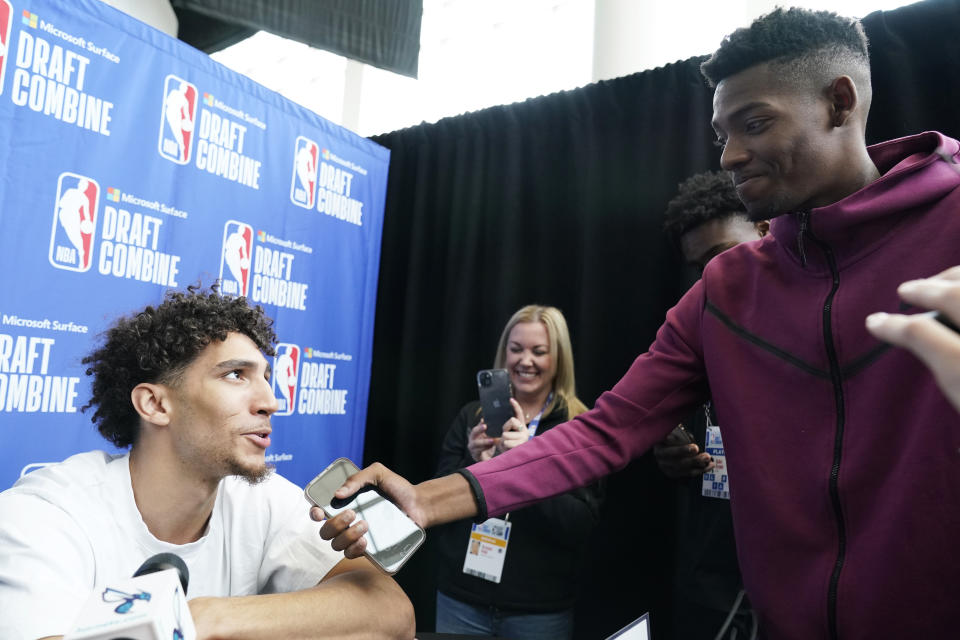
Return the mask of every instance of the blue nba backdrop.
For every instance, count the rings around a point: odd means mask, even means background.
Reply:
[[[362,459],[383,212],[389,151],[329,122],[210,60],[206,55],[95,0],[0,0],[0,273],[0,408],[0,490],[10,486],[23,472],[88,449],[111,449],[81,409],[90,396],[81,361],[112,320],[160,300],[168,289],[221,280],[223,295],[244,295],[274,318],[280,344],[273,362],[273,387],[279,403],[268,458],[281,474],[302,485],[337,456]]]

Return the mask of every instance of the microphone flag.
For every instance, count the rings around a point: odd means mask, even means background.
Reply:
[[[65,635],[65,640],[177,640],[195,640],[196,632],[185,597],[180,573],[175,567],[134,577],[112,581],[96,589],[89,598],[70,632]]]

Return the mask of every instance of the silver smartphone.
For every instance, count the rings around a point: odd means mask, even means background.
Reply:
[[[308,501],[321,508],[328,517],[333,517],[350,508],[368,525],[365,554],[369,560],[386,573],[394,575],[425,541],[425,532],[397,506],[372,486],[366,487],[359,492],[345,499],[334,498],[334,493],[348,478],[360,470],[348,458],[339,458],[332,463],[305,487],[305,496]]]

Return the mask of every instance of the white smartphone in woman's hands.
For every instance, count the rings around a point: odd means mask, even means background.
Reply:
[[[397,506],[372,485],[368,485],[352,496],[345,499],[335,498],[334,493],[348,478],[360,470],[348,458],[338,458],[305,487],[305,496],[309,502],[321,508],[329,519],[351,508],[368,526],[365,554],[370,561],[389,575],[394,575],[422,544],[425,539],[425,532]]]

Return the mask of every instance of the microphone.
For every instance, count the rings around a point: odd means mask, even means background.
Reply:
[[[137,569],[132,578],[110,581],[95,590],[85,604],[71,630],[64,636],[64,640],[171,640],[195,640],[196,633],[185,597],[189,580],[189,569],[180,557],[171,553],[161,553],[150,557]]]
[[[187,592],[189,580],[189,571],[187,566],[183,560],[175,554],[171,553],[160,553],[150,557],[141,565],[133,575],[134,578],[161,571],[172,569],[176,571],[185,596]]]

